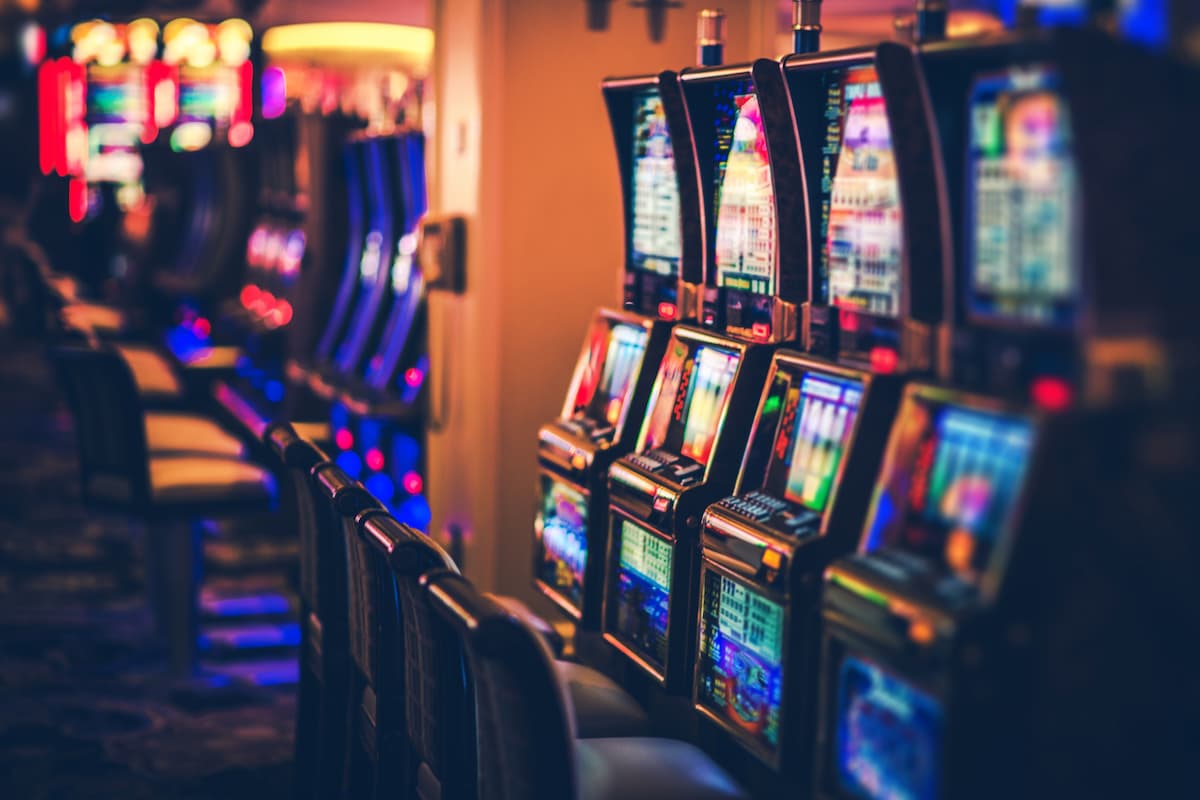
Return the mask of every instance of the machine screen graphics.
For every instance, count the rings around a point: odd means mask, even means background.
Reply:
[[[631,226],[631,264],[632,268],[669,276],[678,275],[682,249],[681,210],[672,144],[660,96],[657,90],[644,90],[634,96],[631,169],[632,215]]]
[[[672,344],[661,366],[642,439],[643,449],[661,448],[689,458],[702,465],[707,465],[730,396],[740,360],[738,352],[710,345],[698,345],[690,356],[687,345],[676,340]]]
[[[648,335],[647,331],[640,326],[624,323],[607,324],[603,322],[594,329],[579,379],[574,407],[577,414],[581,412],[590,419],[616,426],[621,423],[643,359]]]
[[[1034,68],[978,77],[971,89],[967,175],[969,306],[977,314],[1039,325],[1070,325],[1074,320],[1080,278],[1076,237],[1077,188],[1069,114],[1059,90],[1059,77],[1049,69]]]
[[[587,498],[579,489],[544,475],[541,479],[541,501],[535,526],[540,544],[536,568],[538,579],[556,590],[577,609],[582,606],[583,586],[587,555]]]
[[[148,112],[145,96],[143,69],[136,65],[121,65],[110,67],[91,65],[87,72],[87,134],[88,154],[84,168],[88,182],[113,182],[132,189],[128,195],[140,197],[140,182],[143,166],[140,150],[141,138]]]
[[[785,404],[771,458],[766,488],[773,493],[818,513],[823,512],[839,475],[839,469],[852,436],[863,393],[862,383],[856,380],[814,373],[805,373],[797,384],[794,378],[788,389]]]
[[[741,583],[707,568],[704,573],[701,615],[699,665],[697,696],[700,703],[767,751],[774,753],[778,748],[782,695],[783,607]]]
[[[935,563],[968,583],[975,583],[985,569],[997,539],[1003,532],[1012,506],[1023,484],[1033,439],[1032,427],[1027,419],[913,399],[907,402],[894,430],[885,464],[886,475],[878,495],[868,538],[868,551],[884,546],[902,549]]]
[[[638,651],[643,658],[660,668],[665,665],[668,647],[667,635],[670,612],[670,593],[672,574],[673,545],[640,526],[628,520],[622,520],[619,536],[618,563],[615,577],[617,597],[615,621],[616,631],[620,637]]]
[[[862,65],[830,74],[826,87],[826,138],[822,150],[821,199],[820,215],[822,250],[830,305],[893,318],[900,313],[902,243],[901,210],[896,165],[884,98],[874,67]]]
[[[718,286],[763,295],[774,295],[777,250],[775,200],[767,143],[758,99],[748,79],[723,85],[718,89],[716,101],[714,196],[716,282]]]
[[[834,742],[837,779],[842,788],[853,796],[870,800],[936,800],[940,796],[943,714],[941,706],[934,698],[867,661],[851,656],[844,659],[839,670],[835,738]]]

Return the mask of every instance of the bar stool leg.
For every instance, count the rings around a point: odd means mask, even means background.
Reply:
[[[202,550],[203,534],[202,523],[196,521],[188,526],[164,526],[147,531],[147,584],[150,589],[156,632],[167,645],[168,665],[171,673],[178,677],[188,677],[194,673],[196,665],[196,641],[198,633],[198,590],[203,562]]]

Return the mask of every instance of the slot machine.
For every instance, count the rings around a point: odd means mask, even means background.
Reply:
[[[674,321],[694,319],[695,300],[702,270],[702,252],[696,246],[696,222],[681,215],[681,195],[696,192],[688,177],[695,164],[683,131],[686,127],[677,76],[669,71],[659,75],[605,80],[602,87],[620,167],[626,235],[622,309],[601,308],[594,313],[559,417],[541,427],[538,436],[537,512],[534,524],[533,574],[535,586],[569,617],[577,621],[576,646],[583,658],[599,662],[606,650],[598,644],[608,521],[608,471],[612,462],[632,449],[658,364]]]
[[[378,338],[392,293],[390,281],[391,253],[396,237],[396,225],[399,219],[391,177],[394,159],[388,135],[362,135],[362,175],[365,186],[365,204],[366,232],[353,292],[352,310],[348,314],[347,327],[327,362],[315,364],[309,375],[309,386],[317,395],[327,400],[334,398],[339,377],[354,375],[363,367],[371,347]]]
[[[1113,152],[1151,153],[1197,110],[1165,101],[1185,85],[1171,66],[1097,32],[1061,30],[919,46],[881,45],[876,54],[882,77],[893,73],[924,89],[909,131],[935,143],[946,206],[942,233],[955,250],[946,279],[949,325],[939,362],[941,382],[906,386],[887,444],[856,553],[834,563],[825,574],[813,790],[817,798],[924,798],[1133,793],[1161,783],[1179,749],[1175,737],[1143,747],[1129,733],[1156,716],[1163,698],[1153,674],[1173,675],[1163,651],[1127,652],[1139,633],[1095,624],[1099,607],[1125,620],[1153,605],[1125,574],[1161,557],[1130,540],[1129,518],[1155,516],[1158,546],[1168,549],[1183,540],[1179,497],[1137,495],[1127,467],[1150,442],[1134,443],[1180,384],[1174,378],[1192,362],[1177,360],[1183,308],[1170,289],[1195,280],[1170,266],[1182,249],[1171,204],[1143,191],[1173,168],[1171,158],[1140,159],[1138,175],[1113,166]],[[1142,466],[1172,485],[1185,456],[1170,465]]]
[[[810,213],[812,295],[801,316],[808,353],[783,349],[773,358],[733,493],[707,508],[702,519],[699,612],[692,702],[703,721],[701,737],[744,784],[770,796],[809,775],[817,681],[821,575],[832,560],[853,551],[905,378],[929,374],[941,311],[942,259],[937,239],[921,236],[937,219],[936,189],[928,151],[895,140],[893,119],[871,48],[790,55],[783,62],[798,138]]]
[[[644,694],[649,703],[689,700],[698,592],[700,519],[705,508],[731,491],[775,344],[792,340],[798,333],[800,310],[807,299],[807,223],[796,137],[782,68],[778,62],[761,60],[751,65],[683,71],[681,82],[700,187],[695,215],[702,221],[705,273],[697,324],[676,326],[659,365],[634,451],[618,460],[609,471],[609,532],[602,625],[604,637],[632,668],[631,689]]]
[[[354,452],[362,455],[361,479],[377,498],[394,511],[398,519],[424,531],[429,525],[430,511],[424,492],[424,449],[421,443],[425,424],[423,390],[429,369],[425,316],[428,285],[417,258],[418,229],[427,211],[424,133],[415,129],[400,132],[388,142],[394,150],[392,182],[397,200],[397,238],[391,249],[390,290],[392,296],[388,314],[363,372],[343,380],[333,410],[332,424],[335,431],[349,430],[354,439]]]
[[[254,36],[248,22],[235,18],[212,25],[181,17],[164,25],[162,33],[163,83],[173,90],[161,92],[174,100],[161,119],[162,131],[153,162],[148,162],[147,183],[153,180],[164,203],[177,205],[183,212],[183,225],[171,244],[171,257],[151,277],[156,291],[175,300],[176,326],[168,333],[168,345],[184,364],[205,353],[211,339],[195,321],[203,318],[211,330],[211,318],[221,300],[238,294],[257,191],[257,149],[250,146],[254,136],[253,114]],[[150,165],[162,174],[151,175]]]

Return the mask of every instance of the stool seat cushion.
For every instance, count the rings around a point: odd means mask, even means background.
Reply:
[[[156,504],[193,504],[268,501],[273,494],[274,482],[271,473],[251,463],[233,459],[208,456],[152,456],[149,461],[151,499]]]
[[[693,745],[676,740],[634,737],[580,740],[576,744],[577,769],[580,800],[730,800],[749,797],[729,775]]]
[[[649,720],[644,710],[628,693],[603,673],[578,663],[559,660],[554,663],[561,679],[565,683],[574,706],[577,735],[580,739],[618,736],[629,737],[649,734]]]
[[[101,333],[112,333],[121,331],[126,326],[126,316],[120,309],[106,305],[88,302],[73,302],[62,308],[60,313],[63,323],[69,328],[86,332]]]
[[[239,439],[223,429],[214,421],[199,415],[171,412],[149,411],[144,414],[148,451],[153,455],[180,454],[201,454],[239,459],[245,455],[245,447]]]
[[[178,396],[183,394],[184,389],[170,362],[152,348],[122,344],[115,347],[132,372],[139,393],[143,395]]]

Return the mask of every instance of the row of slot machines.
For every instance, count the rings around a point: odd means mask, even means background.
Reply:
[[[1185,516],[1158,513],[1158,552],[1130,543],[1129,508],[1179,508],[1174,492],[1196,468],[1196,425],[1177,423],[1195,371],[1188,318],[1196,279],[1186,268],[1188,214],[1154,187],[1195,179],[1195,160],[1173,157],[1170,134],[1198,120],[1194,73],[1093,30],[1050,30],[827,53],[607,81],[603,87],[621,168],[626,221],[625,308],[599,310],[592,321],[560,417],[541,428],[533,564],[535,585],[575,623],[578,657],[609,671],[646,705],[658,731],[698,740],[758,796],[797,792],[832,798],[998,797],[1128,789],[1131,774],[1145,787],[1171,772],[1149,766],[1186,752],[1179,737],[1197,711],[1176,696],[1186,680],[1163,650],[1136,653],[1158,620],[1137,617],[1143,583],[1118,595],[1123,568],[1166,569],[1160,554],[1195,551]],[[1094,622],[1080,593],[1098,608],[1123,607],[1119,632]],[[1180,450],[1158,463],[1147,441],[1173,430]],[[1139,469],[1156,473],[1161,497],[1133,493]]]
[[[424,319],[426,286],[416,255],[418,227],[427,210],[424,134],[415,128],[380,131],[356,130],[352,121],[324,114],[290,114],[276,120],[278,146],[264,153],[264,185],[257,219],[247,240],[245,281],[226,314],[239,322],[228,327],[240,341],[236,379],[218,384],[218,400],[253,430],[274,419],[289,419],[333,444],[337,462],[407,523],[424,530],[430,515],[423,491],[422,392],[428,367]]]

